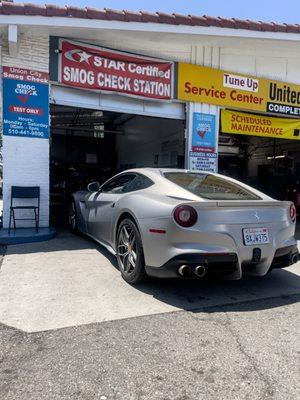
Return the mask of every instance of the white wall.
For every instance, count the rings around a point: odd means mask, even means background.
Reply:
[[[277,46],[271,43],[265,48],[245,47],[244,49],[236,48],[235,47],[229,48],[227,47],[221,48],[220,57],[220,67],[225,70],[234,71],[241,73],[246,73],[260,77],[273,79],[293,83],[300,84],[300,45],[298,51],[287,50],[282,42]]]
[[[41,192],[40,226],[49,226],[49,140],[45,139],[21,137],[3,136],[3,172],[4,176],[3,189],[3,202],[4,206],[3,215],[3,223],[4,227],[8,227],[11,185],[32,186],[40,186]],[[7,37],[2,37],[2,65],[20,67],[48,72],[49,68],[49,44],[48,35],[36,35],[29,32],[28,34],[20,34],[19,51],[17,57],[10,56],[7,41]],[[33,226],[32,221],[19,221],[17,226]],[[21,217],[25,218],[29,216],[24,210]]]

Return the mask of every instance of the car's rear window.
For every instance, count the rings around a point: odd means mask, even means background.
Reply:
[[[168,172],[163,174],[169,180],[186,190],[196,195],[206,199],[217,200],[260,200],[261,198],[252,192],[233,182],[221,177],[208,174],[198,173],[172,172]]]

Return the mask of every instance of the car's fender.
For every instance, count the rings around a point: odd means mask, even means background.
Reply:
[[[111,239],[113,247],[115,248],[115,241],[119,223],[123,216],[129,215],[134,220],[143,240],[144,233],[142,227],[143,220],[153,220],[155,226],[155,219],[171,218],[174,208],[184,200],[160,195],[141,192],[130,193],[115,203],[112,231],[112,237]]]
[[[75,203],[76,212],[77,214],[77,218],[78,230],[84,233],[88,232],[87,231],[86,227],[86,223],[88,216],[87,214],[88,210],[85,204],[85,202],[89,196],[91,194],[87,191],[78,191],[72,194],[72,199]]]

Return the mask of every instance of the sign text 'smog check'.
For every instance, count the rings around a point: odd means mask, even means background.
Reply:
[[[3,67],[3,134],[10,136],[38,138],[49,138],[49,83],[48,74],[43,72],[13,67]]]

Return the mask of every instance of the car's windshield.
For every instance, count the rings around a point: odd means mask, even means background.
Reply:
[[[208,174],[187,172],[168,172],[163,175],[169,180],[192,193],[203,198],[215,200],[260,200],[260,197],[239,185],[224,178]]]

